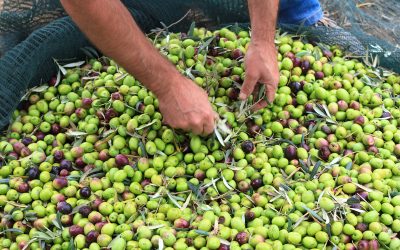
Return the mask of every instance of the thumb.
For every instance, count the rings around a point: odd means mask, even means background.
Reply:
[[[241,90],[239,95],[239,99],[243,100],[247,99],[250,94],[252,93],[257,82],[257,79],[254,77],[248,74],[246,74],[245,77]]]

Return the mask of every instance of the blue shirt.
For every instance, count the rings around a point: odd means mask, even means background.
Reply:
[[[314,24],[323,17],[323,13],[320,4],[318,0],[280,0],[280,5],[279,9],[278,22],[282,24],[289,24],[304,25],[306,26]]]

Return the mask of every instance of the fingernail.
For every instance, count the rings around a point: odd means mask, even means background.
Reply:
[[[246,99],[246,95],[242,93],[239,94],[239,99],[244,100]]]

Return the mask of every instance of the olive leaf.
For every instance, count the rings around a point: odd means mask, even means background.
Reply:
[[[351,170],[353,165],[353,164],[354,163],[350,162],[346,164],[345,169],[347,170]]]
[[[326,230],[329,237],[330,239],[332,237],[331,228],[331,224],[329,223],[327,224],[326,225]]]
[[[188,37],[192,37],[193,35],[196,24],[194,21],[193,21],[190,26],[188,31],[187,34]]]
[[[217,193],[219,194],[218,188],[216,186],[216,182],[218,181],[214,181],[214,178],[212,178],[211,181],[212,184]]]
[[[213,179],[208,183],[206,184],[201,187],[203,189],[205,189],[216,184],[214,183],[216,182],[221,178],[215,178],[217,179]]]
[[[136,127],[136,131],[138,131],[148,127],[152,125],[158,121],[156,119],[154,120],[153,121],[138,127],[137,129]]]
[[[224,141],[222,137],[217,128],[216,126],[214,129],[214,132],[220,144],[224,147],[225,145]]]
[[[324,221],[316,212],[309,208],[305,205],[302,205],[303,209],[304,209],[313,217],[321,222],[325,222]]]
[[[87,46],[86,47],[82,47],[81,49],[85,55],[89,58],[99,58],[99,54],[98,53],[93,47]]]
[[[309,173],[310,172],[309,168],[305,162],[303,160],[299,159],[299,162],[301,167],[305,173]]]
[[[2,230],[0,233],[0,234],[13,233],[23,234],[24,232],[21,230],[17,228],[7,228],[9,229]]]
[[[349,205],[358,204],[360,203],[360,200],[354,197],[352,197],[350,198],[345,202]]]
[[[200,185],[195,185],[189,181],[187,181],[188,186],[191,191],[195,194],[196,194],[196,197],[198,197],[202,194],[201,193]]]
[[[65,134],[70,137],[78,137],[83,136],[88,134],[86,132],[78,131],[74,131],[70,130],[65,133]]]
[[[181,210],[184,210],[189,205],[192,194],[193,193],[190,193],[186,200],[184,204],[182,205]]]
[[[147,158],[148,157],[147,152],[145,148],[144,143],[141,141],[139,141],[139,146],[142,152],[143,156]]]
[[[210,235],[210,233],[203,230],[196,229],[195,231],[196,233],[201,235],[208,236]]]
[[[320,161],[318,161],[313,168],[310,174],[310,178],[314,178],[319,169],[319,166],[320,168],[322,162]]]
[[[216,37],[212,36],[204,39],[205,40],[198,49],[198,54],[205,49],[209,48],[208,47],[215,38]]]
[[[79,61],[77,62],[71,63],[63,65],[62,66],[62,67],[67,68],[73,68],[78,67],[84,64],[86,62],[84,61]]]
[[[225,245],[229,246],[232,244],[230,242],[224,239],[220,238],[219,237],[220,242]]]
[[[161,237],[159,238],[158,239],[158,250],[163,250],[164,248],[164,243]]]
[[[170,192],[167,192],[167,195],[169,198],[174,204],[176,206],[181,209],[183,207],[177,202],[176,198],[173,198],[175,197],[171,195]]]
[[[312,54],[308,51],[302,50],[304,51],[301,51],[295,54],[295,57],[300,58],[307,55],[308,56]]]
[[[164,224],[160,224],[158,225],[148,226],[148,229],[153,230],[165,227],[165,225]]]
[[[233,187],[231,187],[224,177],[225,176],[221,175],[222,177],[222,179],[223,183],[228,190],[233,190]]]
[[[354,186],[355,184],[358,188],[362,189],[367,192],[372,192],[373,190],[364,186],[357,183],[354,183]]]

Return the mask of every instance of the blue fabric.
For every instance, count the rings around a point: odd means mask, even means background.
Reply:
[[[323,17],[323,13],[320,4],[318,0],[280,0],[279,14],[278,18],[278,22],[282,24],[292,24],[309,26],[314,24]]]

